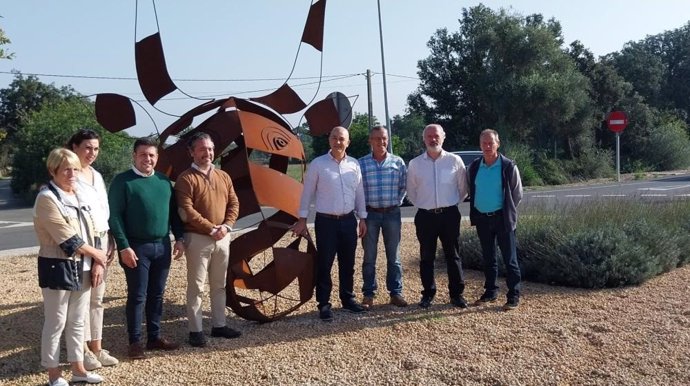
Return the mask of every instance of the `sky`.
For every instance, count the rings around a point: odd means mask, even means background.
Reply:
[[[134,42],[160,30],[169,73],[179,88],[197,98],[253,97],[265,95],[281,86],[296,63],[290,83],[305,101],[320,100],[336,90],[348,96],[356,112],[366,113],[368,104],[365,71],[372,70],[372,110],[379,122],[386,123],[377,0],[328,0],[326,9],[323,56],[311,47],[299,44],[311,0],[201,1],[157,1],[154,12],[151,2],[146,0],[136,1],[73,0],[51,1],[27,0],[0,0],[0,26],[12,42],[5,49],[15,54],[13,60],[0,60],[0,88],[6,88],[14,78],[12,71],[39,75],[40,81],[58,86],[69,85],[82,94],[119,93],[140,102],[143,107],[135,107],[138,125],[127,132],[138,137],[155,132],[154,124],[144,111],[150,113],[160,133],[176,119],[158,112],[146,102],[135,78]],[[546,19],[554,18],[561,23],[565,45],[578,39],[597,56],[620,50],[624,44],[683,26],[690,20],[688,0],[511,0],[489,0],[481,3],[495,10],[503,8],[522,15],[541,13]],[[439,28],[458,31],[462,9],[476,6],[480,2],[459,0],[380,0],[389,116],[405,113],[407,96],[418,87],[417,62],[430,54],[426,44]],[[180,115],[202,102],[176,92],[155,105],[169,114]],[[300,122],[301,114],[285,116],[294,126]],[[321,70],[323,75],[320,87],[316,82]]]

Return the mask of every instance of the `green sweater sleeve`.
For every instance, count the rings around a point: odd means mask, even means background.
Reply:
[[[125,231],[124,217],[127,204],[126,195],[126,171],[116,176],[111,183],[108,194],[108,198],[110,210],[109,225],[117,245],[117,249],[122,250],[129,247],[129,242],[126,236]]]
[[[169,205],[170,219],[170,224],[171,230],[176,240],[182,239],[184,232],[184,225],[179,215],[177,202],[176,201],[174,189],[171,183],[170,188],[171,196]]]

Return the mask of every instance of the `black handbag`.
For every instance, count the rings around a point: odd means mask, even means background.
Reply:
[[[83,271],[83,260],[42,257],[38,256],[38,269],[39,287],[57,290],[79,291],[82,289]]]

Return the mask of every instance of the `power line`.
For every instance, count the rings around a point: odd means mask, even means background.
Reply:
[[[5,74],[14,75],[18,74],[32,76],[63,78],[86,79],[111,80],[119,80],[136,81],[139,79],[135,77],[99,76],[64,74],[36,73],[29,73],[13,70],[11,71],[0,71],[0,74]],[[174,81],[181,82],[248,82],[271,81],[284,81],[286,78],[257,78],[235,79],[205,79],[183,78],[175,78]],[[361,75],[366,75],[363,73],[354,73],[350,74],[324,75],[320,78],[335,78],[356,76]],[[387,74],[388,76],[418,80],[420,78],[413,76],[401,75],[397,74]],[[299,80],[319,79],[318,75],[310,77],[295,77],[290,79]],[[372,74],[383,74],[378,72],[372,72]]]
[[[32,76],[64,78],[85,79],[112,80],[121,80],[136,81],[139,79],[135,77],[96,76],[82,75],[60,74],[38,73],[25,73],[12,70],[14,71],[0,71],[0,74],[9,74],[13,75],[18,74]],[[284,81],[286,78],[257,78],[235,79],[203,79],[181,78],[176,78],[172,81],[183,82],[247,82],[270,81]],[[321,77],[317,76],[307,77],[296,77],[290,78],[296,80],[304,80],[324,78],[338,78],[364,75],[361,73],[355,73],[353,74],[325,75]]]

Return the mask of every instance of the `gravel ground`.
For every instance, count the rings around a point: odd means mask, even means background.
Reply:
[[[123,361],[119,365],[97,371],[112,385],[232,385],[325,384],[366,385],[398,384],[405,385],[541,385],[602,384],[649,385],[690,384],[690,308],[687,301],[690,290],[690,267],[684,267],[654,279],[639,287],[594,291],[523,283],[523,302],[516,311],[501,311],[502,302],[461,310],[448,305],[447,280],[441,258],[437,263],[438,295],[430,310],[423,310],[416,306],[421,288],[418,273],[417,245],[412,224],[404,224],[402,247],[405,295],[412,305],[402,309],[387,305],[387,293],[381,293],[373,310],[363,315],[353,315],[337,309],[332,324],[319,321],[313,299],[287,318],[268,324],[260,324],[228,316],[229,325],[242,331],[243,337],[232,340],[210,339],[209,346],[200,350],[185,343],[180,350],[169,353],[151,352],[148,360],[131,362],[125,358],[127,340],[124,324],[125,287],[124,274],[119,266],[111,267],[106,298],[104,346]],[[0,385],[44,385],[47,378],[39,363],[40,332],[43,320],[41,297],[35,272],[35,256],[20,256],[0,259],[2,275],[0,309]],[[184,302],[184,261],[173,263],[164,309],[164,334],[182,343],[187,336]],[[466,271],[466,297],[472,301],[482,294],[483,274],[475,271]],[[378,268],[379,288],[385,288],[385,265],[380,253]],[[359,266],[355,278],[356,290],[362,286]],[[333,304],[337,306],[337,285],[333,293]],[[363,252],[358,248],[358,263]],[[205,330],[211,328],[205,318]]]

